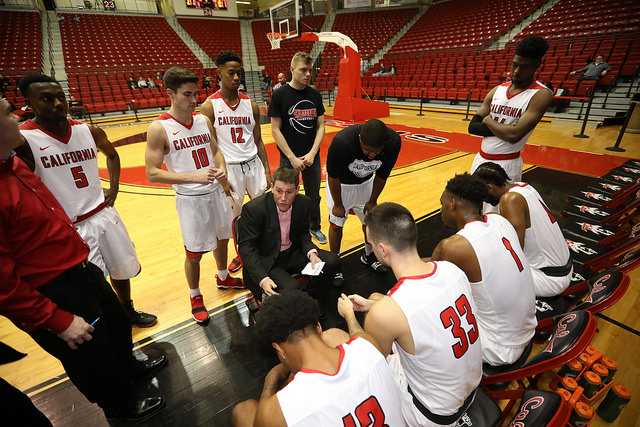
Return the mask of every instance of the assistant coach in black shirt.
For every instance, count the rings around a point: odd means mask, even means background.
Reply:
[[[372,247],[366,240],[366,233],[364,223],[364,215],[377,204],[377,201],[396,162],[401,148],[401,139],[397,132],[389,128],[379,119],[371,119],[363,125],[353,125],[339,132],[334,138],[329,148],[326,163],[328,184],[326,194],[330,215],[329,243],[332,252],[339,253],[342,236],[342,229],[349,213],[352,212],[360,218],[365,236],[365,250],[360,260],[379,273],[385,273],[389,270],[380,264],[376,258]]]

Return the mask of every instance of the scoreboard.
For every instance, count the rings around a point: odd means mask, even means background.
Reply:
[[[213,9],[226,10],[227,8],[227,0],[186,0],[186,6],[193,8]]]

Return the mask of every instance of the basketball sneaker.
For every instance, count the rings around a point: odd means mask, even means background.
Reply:
[[[195,320],[200,323],[209,320],[209,314],[204,304],[203,300],[203,296],[201,294],[190,298],[192,309],[192,315]]]
[[[217,274],[216,277],[217,289],[246,289],[242,279],[233,277],[229,275],[227,277],[224,281],[220,280]]]
[[[327,238],[323,232],[319,229],[320,230],[310,230],[310,234],[318,241],[318,243],[323,245],[327,243],[328,242]]]
[[[363,264],[370,266],[373,271],[380,274],[385,274],[389,272],[389,269],[381,264],[377,259],[373,251],[368,257],[364,251],[360,259]]]
[[[239,255],[232,260],[228,266],[228,271],[234,273],[240,270],[243,266],[242,261]]]

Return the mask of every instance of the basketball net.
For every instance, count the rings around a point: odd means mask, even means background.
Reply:
[[[285,39],[286,38],[286,34],[278,33],[267,33],[267,37],[270,41],[272,50],[279,49],[281,41]]]

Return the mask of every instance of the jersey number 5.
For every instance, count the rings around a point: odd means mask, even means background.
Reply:
[[[371,396],[356,407],[355,414],[357,419],[358,419],[360,427],[390,427],[385,422],[385,417],[384,412],[375,396]],[[343,417],[343,427],[357,427],[354,418],[352,414],[349,414]]]
[[[463,294],[456,300],[455,309],[450,306],[440,313],[440,318],[445,329],[451,328],[452,335],[460,341],[452,346],[454,356],[458,359],[466,353],[470,344],[475,343],[478,338],[478,329],[475,317],[472,312],[472,309],[466,296]],[[465,316],[468,324],[472,326],[468,333],[461,326],[460,316]]]
[[[89,184],[85,174],[81,166],[76,166],[78,167],[73,167],[70,169],[72,173],[73,178],[77,188],[84,188],[88,186]]]

